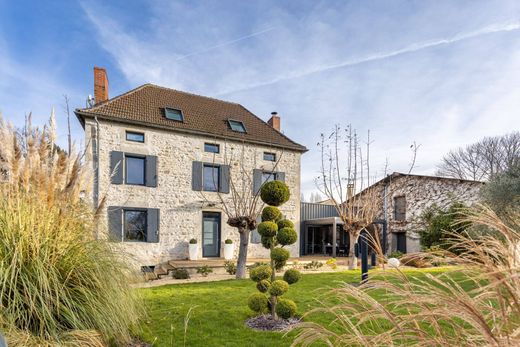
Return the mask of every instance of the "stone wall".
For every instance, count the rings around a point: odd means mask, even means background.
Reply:
[[[285,172],[285,180],[291,191],[291,199],[280,208],[287,218],[295,222],[295,229],[299,231],[300,190],[300,159],[301,153],[264,146],[219,140],[207,137],[151,128],[138,127],[100,120],[100,179],[100,196],[106,199],[105,206],[121,206],[160,209],[160,230],[158,243],[145,243],[133,242],[123,243],[119,246],[133,256],[140,265],[153,265],[171,259],[186,259],[188,255],[188,241],[192,238],[196,238],[201,248],[202,228],[202,211],[215,211],[222,212],[219,207],[217,193],[192,191],[192,161],[200,161],[219,164],[231,164],[231,177],[237,176],[239,165],[244,165],[244,169],[252,174],[254,169],[272,170],[275,163],[263,160],[263,151],[276,153],[280,159],[275,171]],[[110,151],[117,151],[145,155],[157,155],[157,168],[158,184],[157,188],[141,186],[110,184]],[[221,242],[221,256],[223,256],[223,241],[228,238],[234,240],[236,254],[238,250],[239,235],[236,229],[226,225],[226,215],[222,213]],[[250,244],[248,257],[268,257],[270,253],[259,244]],[[145,132],[145,143],[139,143],[126,141],[125,131]],[[204,153],[204,142],[216,143],[220,145],[220,154]],[[88,118],[85,125],[86,143],[91,143],[91,132],[96,123]],[[291,256],[299,256],[299,241],[290,248]],[[100,228],[105,235],[107,227],[106,209]],[[222,194],[228,203],[231,194]],[[91,152],[88,157],[94,169]],[[208,201],[218,203],[213,207]],[[242,160],[238,157],[244,152]],[[203,252],[199,248],[199,256]]]
[[[435,204],[442,208],[448,208],[453,202],[458,201],[468,205],[478,202],[480,189],[484,183],[447,178],[413,175],[397,175],[393,174],[387,179],[375,184],[378,196],[383,200],[378,218],[387,220],[388,239],[387,250],[391,252],[396,250],[396,240],[393,234],[400,233],[406,233],[406,244],[407,252],[417,252],[421,250],[420,241],[418,231],[424,228],[421,216],[428,208]],[[404,197],[406,201],[405,207],[406,217],[404,221],[395,220],[395,197]]]

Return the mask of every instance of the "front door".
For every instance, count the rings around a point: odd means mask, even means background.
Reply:
[[[220,255],[221,214],[217,212],[203,212],[203,228],[202,243],[203,257],[219,257]]]

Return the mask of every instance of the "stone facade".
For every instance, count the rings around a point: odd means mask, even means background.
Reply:
[[[406,238],[406,249],[408,253],[421,251],[418,230],[425,228],[420,216],[434,204],[442,208],[446,208],[456,201],[469,205],[478,202],[480,189],[484,183],[480,182],[439,177],[394,173],[373,185],[378,191],[376,195],[382,197],[383,201],[378,218],[387,221],[388,242],[387,247],[388,253],[397,250],[397,234],[404,234]],[[400,203],[403,206],[395,206]]]
[[[300,152],[253,144],[221,140],[210,137],[165,130],[149,127],[133,126],[113,121],[99,120],[99,191],[100,199],[105,198],[105,209],[110,206],[120,206],[138,208],[156,208],[160,210],[159,243],[131,242],[123,242],[117,245],[133,256],[139,265],[154,265],[172,259],[186,259],[188,255],[188,241],[192,238],[197,238],[201,256],[202,222],[202,211],[221,211],[221,257],[223,257],[224,239],[231,238],[235,244],[235,257],[238,250],[239,236],[237,230],[226,224],[226,216],[219,207],[217,193],[192,191],[192,161],[231,165],[231,180],[241,165],[252,174],[254,169],[273,170],[274,163],[263,159],[263,152],[273,152],[280,158],[275,171],[285,173],[285,181],[291,190],[291,199],[280,208],[286,217],[294,222],[298,231],[300,208]],[[121,184],[117,185],[111,184],[110,160],[111,150],[135,154],[157,156],[157,187],[151,187]],[[95,120],[90,118],[85,120],[86,144],[94,144],[93,136],[96,128]],[[268,251],[259,244],[249,244],[248,257],[269,257]],[[126,141],[126,131],[134,131],[146,134],[144,143]],[[220,154],[208,153],[204,151],[204,143],[215,143],[220,145]],[[95,146],[90,146],[88,158],[94,170]],[[299,241],[290,248],[291,256],[299,256]],[[103,235],[107,229],[107,220],[106,215],[99,227]],[[230,193],[221,195],[230,203]],[[237,158],[243,153],[243,159]]]

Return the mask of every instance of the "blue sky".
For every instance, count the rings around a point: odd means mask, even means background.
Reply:
[[[372,171],[381,174],[387,158],[390,171],[406,171],[411,158],[409,147],[415,140],[420,146],[414,172],[432,174],[442,155],[452,148],[473,142],[484,136],[501,134],[520,128],[520,1],[439,1],[404,1],[392,0],[370,1],[144,1],[0,1],[0,107],[3,117],[17,125],[23,124],[25,114],[32,112],[35,124],[45,122],[54,106],[62,143],[66,140],[63,95],[69,95],[72,108],[84,106],[87,95],[93,93],[92,70],[93,65],[107,67],[110,84],[110,95],[114,96],[147,82],[238,102],[266,120],[272,110],[281,114],[283,133],[311,149],[302,159],[302,186],[306,196],[315,189],[313,180],[319,173],[319,153],[316,145],[322,132],[328,133],[335,124],[351,124],[363,134],[370,128],[373,139],[371,163]],[[83,144],[82,129],[73,118],[73,134],[78,144]]]

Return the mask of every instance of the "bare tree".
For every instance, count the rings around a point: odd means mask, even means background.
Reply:
[[[245,278],[246,274],[246,266],[249,240],[251,231],[255,230],[257,226],[257,220],[265,204],[260,200],[260,189],[255,190],[253,186],[254,180],[253,174],[248,164],[251,164],[251,159],[246,152],[245,144],[240,145],[238,152],[226,142],[225,144],[223,160],[225,165],[229,166],[229,194],[224,194],[218,191],[212,196],[216,196],[217,200],[211,200],[209,196],[203,192],[201,193],[205,202],[211,206],[219,206],[227,217],[227,224],[237,229],[240,237],[240,241],[237,266],[236,278]],[[276,155],[276,160],[273,164],[272,168],[268,169],[264,168],[263,171],[268,172],[274,177],[276,168],[282,157],[283,151],[273,151]],[[253,164],[256,168],[256,161],[253,157]],[[218,186],[218,182],[214,181],[215,186]],[[212,161],[215,162],[215,154]]]
[[[344,130],[337,124],[329,136],[321,135],[321,140],[318,145],[321,149],[321,174],[316,180],[316,184],[321,193],[329,199],[335,207],[339,216],[342,220],[344,229],[348,234],[350,242],[349,255],[349,269],[357,269],[357,259],[355,253],[355,246],[362,231],[372,224],[378,212],[381,199],[376,190],[370,187],[371,182],[369,174],[370,132],[365,145],[367,149],[364,161],[363,154],[356,131],[350,125]],[[363,176],[364,171],[368,172],[365,180]],[[362,195],[354,192],[364,190]]]
[[[437,174],[442,176],[482,181],[487,181],[493,178],[498,174],[512,168],[520,163],[520,132],[516,131],[502,136],[486,137],[476,143],[450,151],[442,160],[438,167]]]

